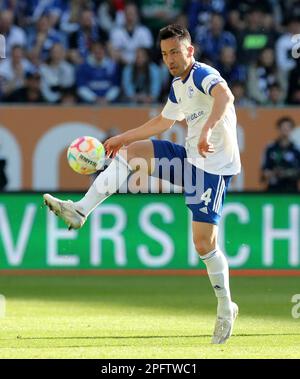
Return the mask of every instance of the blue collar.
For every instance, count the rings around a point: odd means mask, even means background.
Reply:
[[[187,81],[194,66],[196,62],[194,62],[193,65],[192,65],[190,70],[188,74],[184,80],[182,80],[182,82],[183,84],[187,82],[185,81]]]

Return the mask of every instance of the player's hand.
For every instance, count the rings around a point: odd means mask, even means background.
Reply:
[[[103,145],[106,151],[106,154],[107,158],[114,158],[120,149],[120,148],[124,146],[125,144],[124,138],[122,134],[120,134],[112,137],[106,140]]]
[[[211,133],[211,129],[202,129],[198,143],[197,147],[198,149],[199,154],[206,159],[207,153],[211,153],[214,152],[214,148],[213,144],[210,143],[209,140]]]

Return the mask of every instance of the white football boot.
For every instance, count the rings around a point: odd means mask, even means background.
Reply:
[[[64,201],[54,197],[49,194],[44,194],[43,196],[44,200],[44,204],[57,216],[61,218],[68,226],[69,230],[74,229],[78,229],[82,227],[86,220],[86,216],[76,209],[74,202],[70,200]]]
[[[222,344],[226,342],[228,340],[232,333],[234,322],[237,317],[239,309],[238,308],[237,304],[236,304],[232,302],[232,318],[222,318],[218,316],[217,317],[211,343],[214,344]]]

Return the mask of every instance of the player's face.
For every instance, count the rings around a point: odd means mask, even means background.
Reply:
[[[193,45],[192,47],[187,40],[181,40],[175,37],[176,38],[171,38],[161,41],[161,50],[164,63],[166,64],[172,76],[176,77],[177,76],[184,77],[186,72],[194,61],[193,55],[194,51]]]

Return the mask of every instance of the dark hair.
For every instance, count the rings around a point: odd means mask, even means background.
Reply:
[[[132,78],[134,82],[136,92],[140,92],[144,89],[148,94],[150,91],[150,81],[151,83],[150,76],[150,53],[149,49],[141,47],[136,50],[140,50],[145,53],[147,57],[146,62],[143,66],[142,68],[138,68],[136,62],[133,63],[132,68]],[[139,80],[140,78],[140,74],[143,79],[144,80]]]
[[[245,85],[243,81],[239,80],[234,80],[231,84],[231,88],[235,86],[240,86],[244,88],[245,90]]]
[[[295,122],[292,118],[288,116],[284,116],[284,117],[279,118],[276,123],[276,127],[279,129],[280,129],[283,123],[288,122],[291,124],[292,130],[295,126]]]
[[[37,71],[27,71],[25,75],[25,78],[28,79],[36,79],[40,80],[41,78],[41,76],[39,72]]]
[[[275,82],[272,83],[268,85],[268,89],[270,89],[277,88],[281,90],[280,84],[279,83],[275,81]]]
[[[22,45],[18,44],[14,44],[11,48],[11,51],[13,51],[17,49],[22,49],[20,50],[24,51],[24,49]]]
[[[189,31],[185,28],[178,24],[171,24],[159,30],[159,43],[163,40],[165,40],[171,38],[177,38],[181,40],[186,39],[191,43],[191,37]]]

